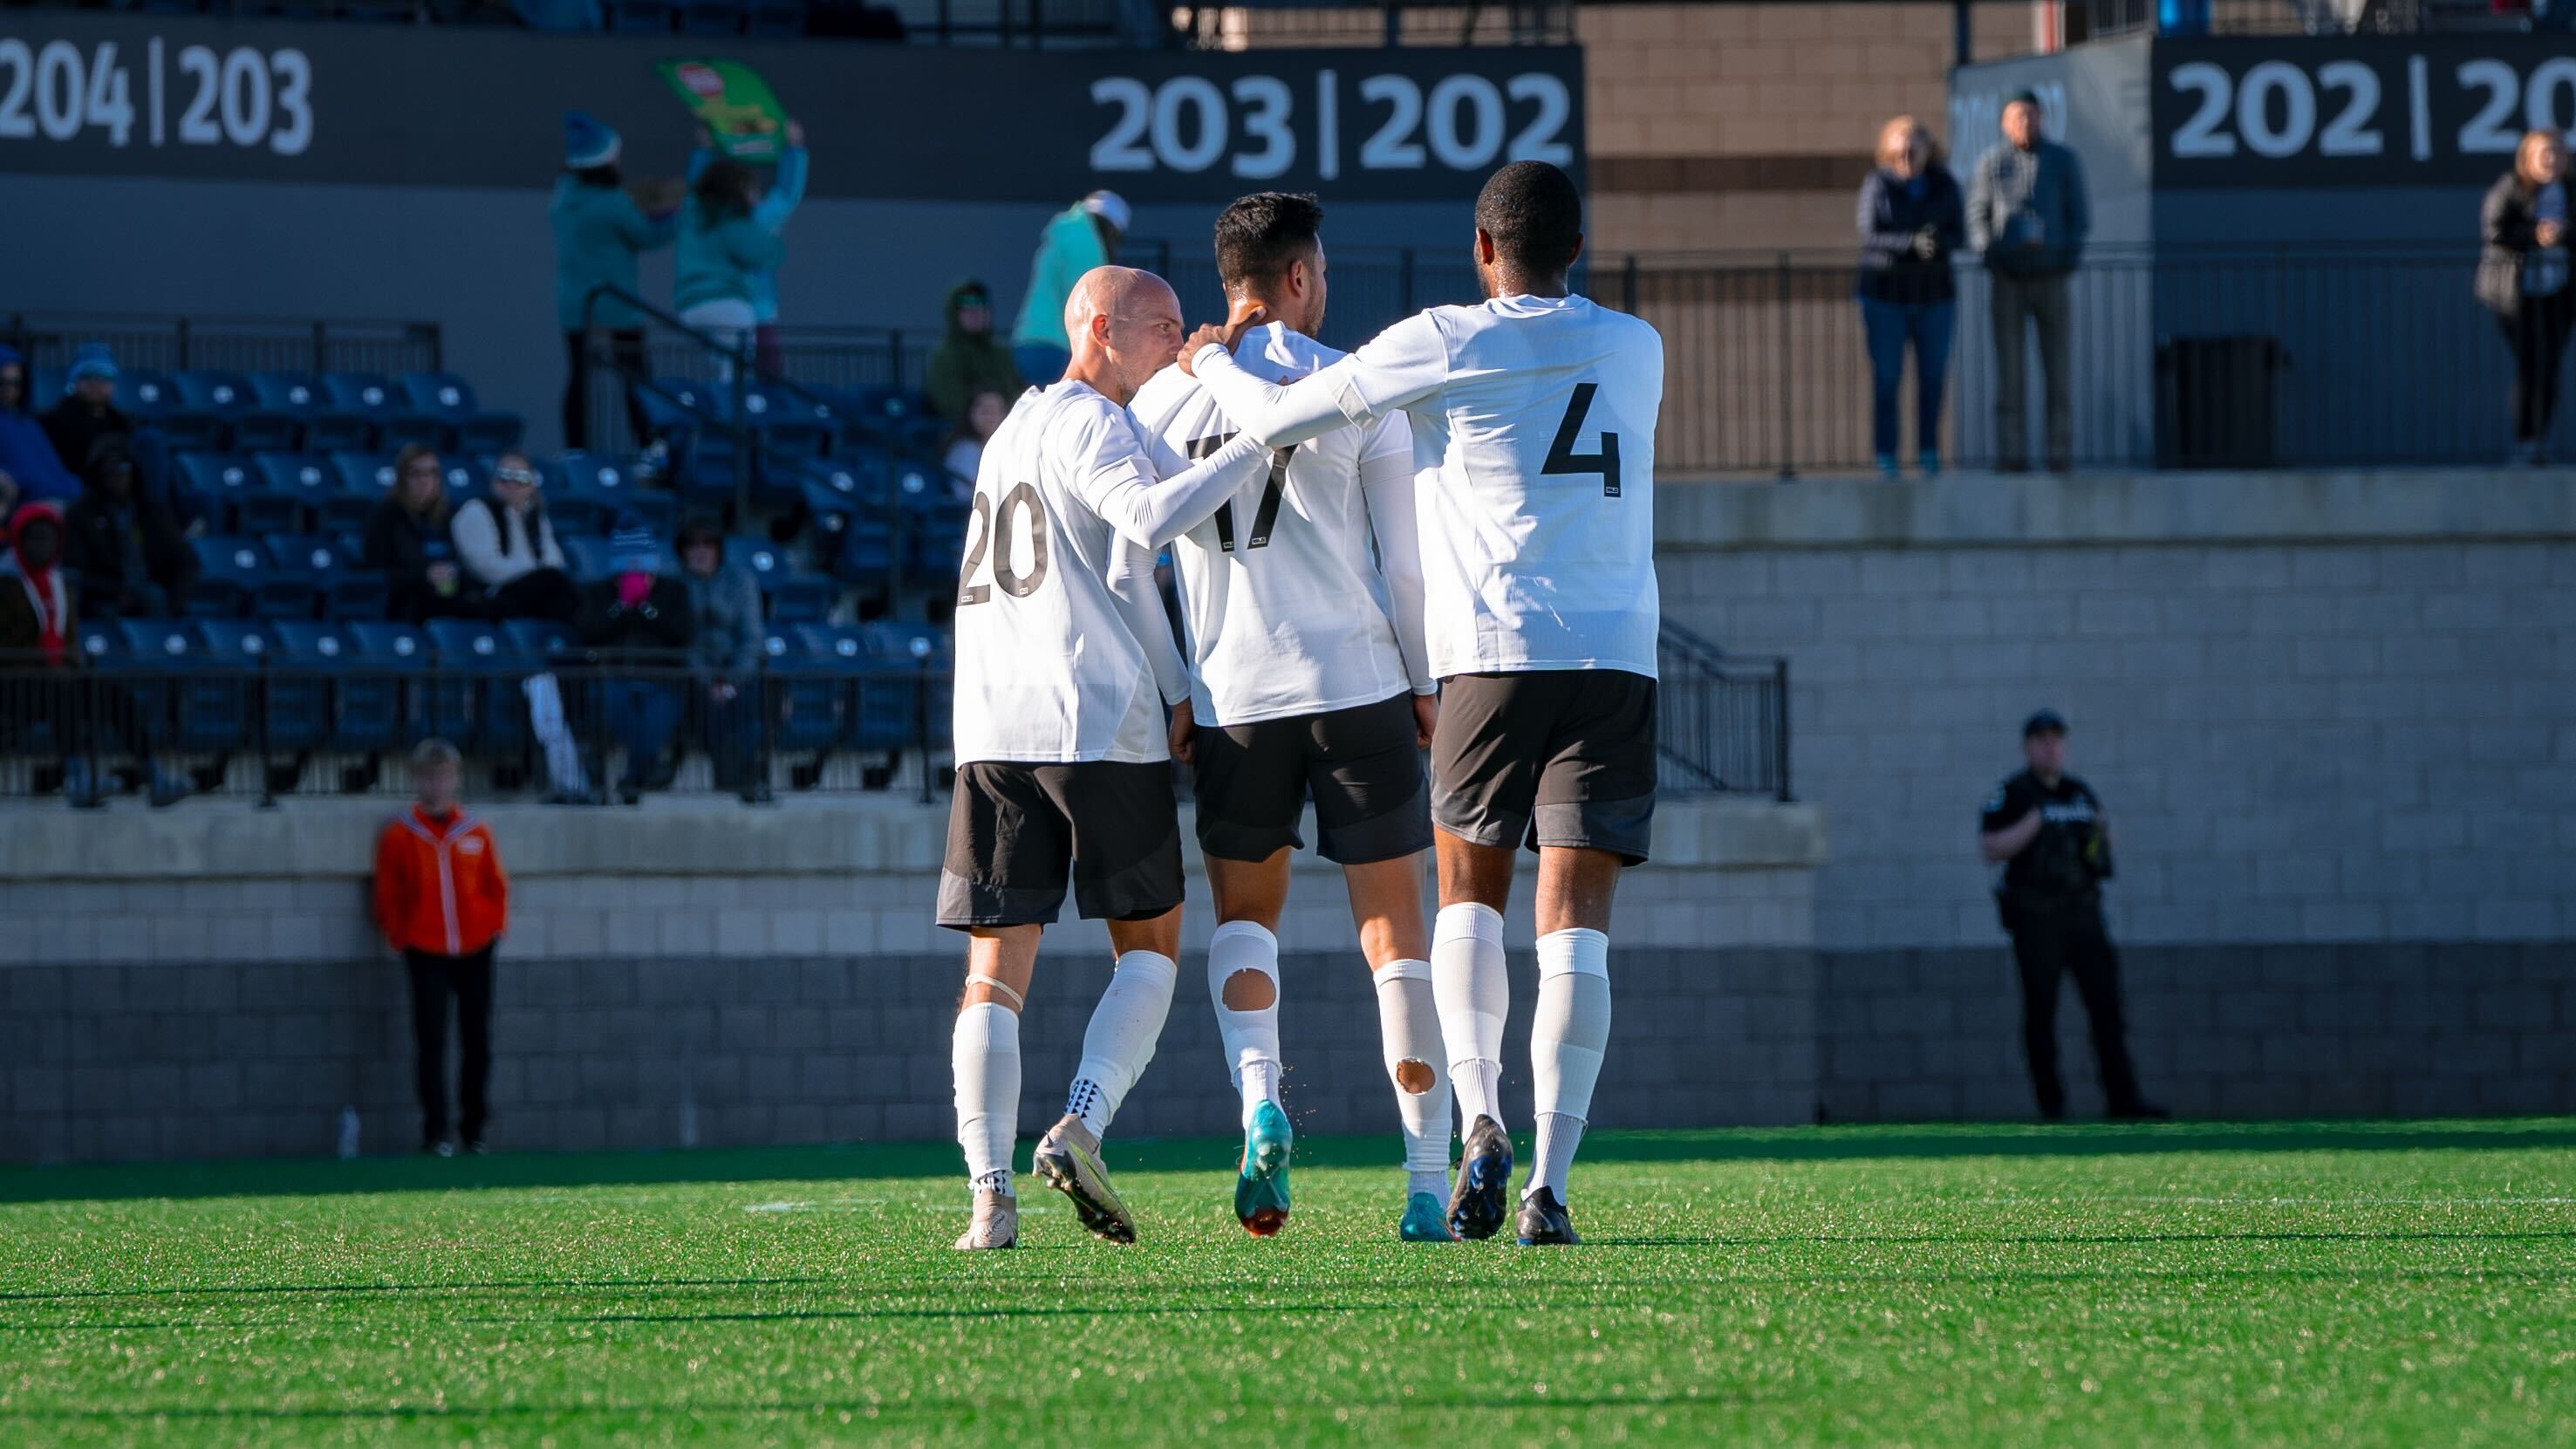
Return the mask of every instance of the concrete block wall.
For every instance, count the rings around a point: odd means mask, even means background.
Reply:
[[[2576,934],[2576,612],[2576,483],[2554,475],[2423,474],[2337,480],[2285,475],[1950,481],[1660,490],[1669,501],[1660,571],[1668,616],[1736,648],[1791,657],[1794,780],[1832,819],[1836,848],[1817,880],[1816,940],[1828,952],[2001,944],[1974,836],[1979,802],[2019,761],[2018,722],[2044,704],[2070,717],[2072,768],[2096,787],[2113,822],[2119,877],[2107,888],[2116,934],[2130,945],[2565,941]]]

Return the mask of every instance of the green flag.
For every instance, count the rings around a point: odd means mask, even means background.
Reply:
[[[786,120],[783,109],[768,85],[752,69],[727,59],[682,59],[657,63],[660,73],[704,125],[724,158],[745,162],[775,162],[783,148]]]

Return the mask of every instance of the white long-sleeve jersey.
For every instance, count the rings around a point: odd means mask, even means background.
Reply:
[[[1208,518],[1175,540],[1174,557],[1189,640],[1194,718],[1203,726],[1234,725],[1347,708],[1435,688],[1422,633],[1422,587],[1415,518],[1414,448],[1405,415],[1391,412],[1369,424],[1337,426],[1277,457]],[[1239,433],[1205,387],[1175,367],[1151,379],[1129,407],[1147,432],[1177,454],[1196,457],[1215,452]],[[1316,372],[1345,355],[1275,322],[1241,338],[1234,356],[1243,369],[1274,383]]]
[[[1083,382],[1067,380],[1024,396],[986,445],[976,480],[956,612],[955,758],[959,764],[985,760],[1048,763],[1108,760],[1143,763],[1169,758],[1163,703],[1187,698],[1188,678],[1151,575],[1155,549],[1217,507],[1245,479],[1263,470],[1269,451],[1245,439],[1185,468],[1159,469],[1155,450],[1126,410]]]
[[[1201,348],[1191,365],[1230,419],[1262,444],[1287,446],[1400,410],[1410,416],[1420,478],[1417,490],[1429,663],[1434,674],[1604,668],[1655,676],[1659,604],[1652,557],[1654,438],[1663,387],[1663,342],[1650,324],[1577,297],[1494,298],[1477,307],[1437,307],[1395,324],[1352,354],[1285,388],[1240,367],[1220,347]]]

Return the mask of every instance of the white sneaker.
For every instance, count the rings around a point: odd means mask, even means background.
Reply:
[[[977,1190],[974,1195],[973,1217],[969,1229],[953,1244],[956,1250],[1010,1249],[1016,1247],[1017,1202],[1015,1197],[990,1190]]]

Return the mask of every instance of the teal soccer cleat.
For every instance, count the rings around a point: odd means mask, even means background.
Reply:
[[[1291,1212],[1288,1172],[1294,1131],[1276,1103],[1263,1102],[1256,1110],[1251,1125],[1247,1128],[1240,1174],[1235,1189],[1235,1207],[1238,1219],[1250,1234],[1267,1237],[1278,1233]]]
[[[1420,1243],[1456,1243],[1459,1239],[1449,1230],[1443,1205],[1436,1195],[1426,1192],[1411,1193],[1398,1228],[1400,1241]]]

